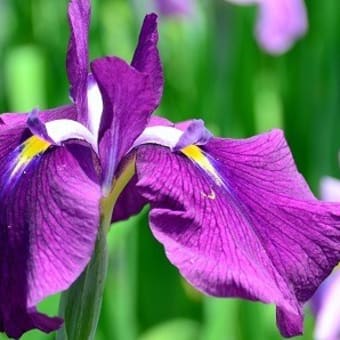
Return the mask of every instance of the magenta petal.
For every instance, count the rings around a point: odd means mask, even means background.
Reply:
[[[139,136],[146,126],[151,114],[158,104],[159,98],[158,92],[154,90],[153,83],[149,75],[138,71],[119,58],[113,57],[108,57],[95,60],[91,65],[93,72],[103,97],[104,109],[99,134],[99,152],[103,170],[103,182],[104,190],[110,190],[112,183],[114,173],[117,168],[119,162],[133,144],[134,140]]]
[[[316,201],[303,178],[298,172],[281,131],[275,131],[244,140],[219,139],[213,138],[202,148],[211,168],[202,166],[181,154],[173,154],[166,148],[149,145],[140,147],[137,153],[138,190],[151,204],[150,223],[155,237],[162,243],[171,262],[178,267],[183,276],[198,289],[215,296],[233,296],[277,304],[278,310],[278,325],[283,336],[292,336],[302,332],[302,320],[301,305],[309,298],[339,260],[340,254],[340,210],[337,205]]]
[[[154,89],[158,96],[158,101],[157,106],[159,103],[162,95],[163,89],[163,74],[162,67],[159,54],[157,47],[158,40],[157,21],[157,15],[153,14],[150,14],[145,17],[141,30],[138,43],[132,60],[131,65],[141,72],[147,73],[152,80]]]
[[[88,34],[91,8],[89,0],[71,0],[68,7],[68,15],[71,33],[68,48],[67,56],[66,60],[67,72],[71,88],[70,89],[70,94],[77,106],[78,114],[78,120],[86,126],[87,126],[87,117],[88,113],[87,102],[87,87],[88,65]]]
[[[1,214],[0,225],[0,331],[6,332],[9,336],[17,338],[24,332],[35,327],[47,332],[57,329],[61,324],[60,318],[49,318],[35,311],[35,305],[46,296],[68,288],[83,270],[90,258],[95,241],[99,219],[99,209],[100,191],[97,174],[92,163],[92,151],[87,147],[74,144],[58,148],[49,148],[42,154],[37,154],[21,172],[13,172],[13,167],[22,149],[19,145],[32,135],[24,125],[9,126],[5,124],[0,126],[0,208]],[[6,122],[13,121],[7,117]]]

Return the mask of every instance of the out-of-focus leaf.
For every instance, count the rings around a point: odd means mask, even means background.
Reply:
[[[255,84],[254,92],[255,100],[255,117],[256,133],[264,132],[273,128],[282,128],[283,123],[282,120],[282,108],[281,99],[279,94],[277,85],[274,78],[267,75],[262,74],[257,77]]]
[[[38,106],[41,108],[45,108],[45,81],[44,58],[39,48],[32,46],[22,46],[13,48],[6,54],[4,63],[5,65],[5,74],[6,76],[5,85],[9,103],[10,110],[17,111],[29,111]]]
[[[200,330],[200,326],[198,322],[192,320],[186,319],[179,319],[177,320],[171,320],[167,322],[157,325],[146,332],[137,339],[140,340],[175,340],[173,339],[180,340],[195,340],[199,339]]]
[[[238,339],[239,333],[238,311],[239,305],[239,301],[235,299],[220,299],[209,297],[204,298],[204,321],[200,338],[200,340],[210,340],[223,339],[234,340]]]

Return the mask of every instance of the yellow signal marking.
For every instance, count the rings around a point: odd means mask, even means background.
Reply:
[[[13,175],[22,167],[27,165],[33,158],[42,153],[46,151],[48,149],[47,148],[52,144],[37,136],[33,136],[29,138],[22,144],[22,148],[18,157],[17,158],[16,164],[12,172],[12,176]]]
[[[220,186],[224,183],[223,182],[215,169],[209,160],[204,154],[203,152],[198,146],[194,145],[190,145],[186,147],[180,150],[180,151],[190,159],[194,161],[197,164],[204,170],[212,176],[216,184]],[[212,196],[209,198],[213,199],[216,197]],[[206,196],[209,197],[209,195]]]

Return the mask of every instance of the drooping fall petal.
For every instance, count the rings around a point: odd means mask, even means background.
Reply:
[[[67,288],[80,274],[90,259],[96,237],[99,217],[100,188],[98,182],[99,177],[91,160],[95,158],[87,145],[71,144],[60,147],[54,147],[48,142],[32,134],[19,117],[14,115],[5,115],[0,126],[0,163],[2,171],[0,177],[0,201],[1,221],[0,231],[1,259],[0,270],[1,274],[0,293],[0,328],[10,336],[16,338],[29,329],[37,328],[47,332],[57,329],[63,321],[58,318],[50,318],[37,312],[34,306],[45,297]],[[58,118],[64,116],[64,111],[52,110],[52,116],[59,112]],[[43,112],[42,117],[48,121],[49,112]]]
[[[302,177],[297,171],[281,131],[275,130],[246,140],[212,139],[203,147],[192,146],[182,149],[181,154],[174,154],[167,148],[153,145],[141,146],[137,152],[136,164],[139,193],[150,202],[151,208],[150,218],[151,228],[156,238],[162,243],[171,262],[178,267],[183,276],[198,289],[215,296],[233,296],[277,304],[278,325],[283,335],[292,336],[302,332],[302,304],[309,299],[318,286],[330,272],[340,258],[340,208],[336,205],[320,202],[315,199]]]

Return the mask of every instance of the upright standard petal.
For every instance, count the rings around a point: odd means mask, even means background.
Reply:
[[[157,15],[153,14],[150,14],[145,17],[141,30],[138,43],[132,60],[131,65],[141,72],[147,73],[152,80],[154,89],[158,96],[158,105],[161,98],[163,90],[163,73],[159,53],[157,46],[158,41],[157,20]]]
[[[47,332],[57,329],[62,321],[58,318],[50,318],[37,312],[35,307],[37,303],[47,296],[67,288],[81,273],[90,259],[95,242],[99,220],[100,187],[98,183],[98,176],[91,162],[93,157],[92,152],[87,146],[74,144],[56,148],[49,145],[33,136],[28,138],[19,147],[15,147],[20,137],[25,139],[24,135],[16,136],[18,131],[14,128],[0,130],[0,164],[2,169],[0,179],[0,209],[1,213],[0,226],[0,251],[1,255],[0,274],[0,330],[6,332],[8,336],[18,338],[27,330],[37,328]],[[18,164],[25,169],[17,172]]]
[[[70,93],[73,100],[76,104],[78,115],[78,121],[88,127],[88,122],[87,85],[88,69],[88,33],[90,21],[90,14],[91,8],[89,0],[71,0],[68,7],[68,15],[71,32],[68,47],[66,62],[68,78],[70,83]]]
[[[97,59],[91,65],[92,71],[100,89],[102,95],[104,108],[99,133],[99,153],[103,169],[103,186],[104,194],[107,194],[111,189],[114,174],[121,159],[132,146],[134,141],[142,132],[145,128],[152,113],[159,103],[159,92],[154,90],[154,83],[151,77],[147,73],[143,73],[130,66],[122,60],[116,57],[105,57],[107,58]]]
[[[281,131],[275,131],[245,140],[213,139],[200,148],[193,145],[181,150],[181,154],[173,154],[168,148],[152,145],[142,146],[138,149],[136,165],[139,193],[151,203],[150,221],[153,234],[164,245],[168,258],[194,286],[210,295],[239,297],[277,304],[278,325],[283,336],[293,336],[302,332],[302,303],[306,302],[336,264],[340,256],[340,208],[336,205],[316,201],[297,169]]]

